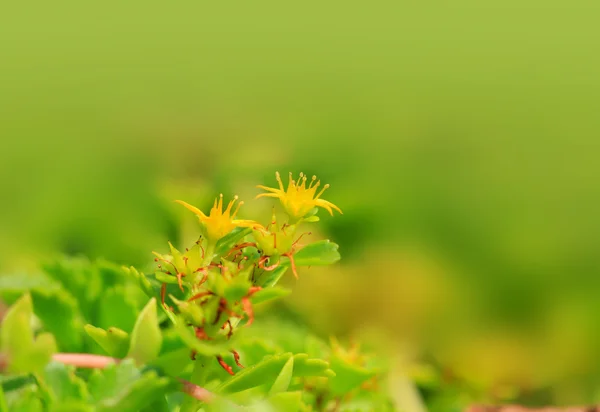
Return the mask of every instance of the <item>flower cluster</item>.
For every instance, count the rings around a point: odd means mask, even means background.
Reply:
[[[288,187],[285,191],[279,173],[276,173],[279,189],[257,186],[267,191],[256,197],[277,197],[289,219],[283,223],[278,222],[274,211],[272,219],[266,226],[255,221],[236,219],[239,209],[243,204],[236,196],[223,208],[223,194],[216,199],[208,215],[196,207],[180,200],[176,201],[198,216],[202,234],[196,243],[184,251],[180,251],[170,244],[170,253],[165,255],[154,252],[158,270],[154,277],[162,284],[160,294],[163,307],[171,319],[188,331],[192,339],[209,342],[213,347],[226,348],[233,353],[236,365],[242,368],[239,357],[230,341],[239,327],[251,325],[254,317],[252,305],[279,295],[265,290],[275,286],[283,274],[289,269],[298,277],[297,267],[319,262],[320,246],[327,247],[330,254],[332,244],[337,258],[324,264],[333,263],[338,257],[336,244],[317,242],[312,245],[305,261],[296,262],[295,254],[304,248],[298,244],[303,235],[297,235],[299,225],[318,221],[316,207],[322,207],[332,214],[334,209],[341,213],[337,206],[320,198],[329,185],[324,185],[321,191],[317,193],[320,183],[314,176],[307,187],[307,177],[301,173],[297,181],[290,175]],[[227,372],[234,374],[232,366],[227,364],[221,356],[222,351],[216,351],[218,361]]]

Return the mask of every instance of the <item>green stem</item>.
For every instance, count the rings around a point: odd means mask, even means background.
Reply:
[[[37,382],[43,402],[45,405],[49,405],[51,403],[52,399],[50,389],[48,385],[44,380],[41,374],[42,373],[34,373],[33,375],[35,378]]]
[[[198,386],[199,387],[205,383],[207,375],[207,369],[206,364],[210,358],[203,356],[197,355],[194,365],[194,368],[190,379],[190,383]],[[181,407],[180,412],[195,412],[199,409],[200,403],[196,398],[192,397],[186,397],[183,402]]]
[[[3,387],[2,389],[2,385],[0,385],[0,412],[8,412],[8,408],[4,394]]]

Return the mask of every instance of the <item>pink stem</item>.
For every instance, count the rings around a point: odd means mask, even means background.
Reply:
[[[82,368],[104,369],[111,364],[117,363],[121,360],[119,359],[106,356],[87,354],[67,353],[59,353],[53,355],[53,360],[65,364],[71,365]]]
[[[121,359],[106,356],[89,354],[67,353],[58,353],[53,355],[53,360],[57,362],[82,368],[103,369],[114,363],[119,363]],[[213,398],[213,394],[207,390],[201,387],[183,379],[177,378],[183,384],[183,392],[203,402],[210,402]]]
[[[212,393],[205,389],[188,381],[178,378],[178,379],[183,385],[183,392],[203,402],[209,403],[208,402],[212,401],[214,395]]]

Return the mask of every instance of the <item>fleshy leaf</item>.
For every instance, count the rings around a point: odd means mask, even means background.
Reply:
[[[6,412],[8,411],[8,407],[4,393],[3,386],[4,385],[0,385],[0,412]]]
[[[329,363],[321,359],[309,358],[308,354],[301,353],[294,355],[295,363],[293,374],[294,377],[335,377],[335,372],[330,367]]]
[[[97,326],[106,329],[112,327],[116,327],[125,331],[130,331],[133,329],[139,310],[136,304],[128,295],[126,289],[120,286],[106,290],[99,304],[97,319],[94,323]]]
[[[278,412],[289,411],[299,411],[304,410],[304,405],[302,401],[302,392],[298,391],[293,392],[283,392],[275,394],[267,399],[268,402],[273,409]]]
[[[89,395],[86,384],[83,380],[75,375],[73,368],[66,367],[63,363],[52,362],[46,366],[44,373],[44,379],[47,384],[50,391],[53,403],[63,404],[69,401],[79,401],[88,402]]]
[[[244,228],[238,227],[231,232],[220,239],[217,243],[215,250],[215,254],[220,256],[232,248],[232,247],[246,236],[252,232],[252,228]]]
[[[333,355],[331,359],[331,367],[335,372],[336,376],[331,379],[330,384],[332,392],[339,394],[344,394],[357,387],[361,384],[375,375],[375,371],[351,364],[345,361],[338,356]]]
[[[81,312],[77,301],[71,294],[62,288],[55,288],[51,289],[36,289],[31,291],[31,295],[35,314],[42,322],[46,330],[54,335],[57,341],[58,346],[61,351],[76,352],[81,351],[83,342],[81,331],[83,325],[83,321],[79,315]]]
[[[3,274],[0,278],[0,296],[4,296],[7,291],[9,292],[21,294],[29,290],[37,288],[48,288],[55,287],[56,283],[43,273],[37,273],[32,273]]]
[[[156,301],[153,297],[142,310],[139,315],[132,332],[129,351],[127,356],[134,359],[139,364],[143,364],[152,361],[158,356],[162,342],[162,337],[157,318]]]
[[[226,285],[224,289],[224,297],[229,301],[238,301],[247,294],[250,287],[251,287],[251,283],[247,280],[242,278],[235,278],[231,283]]]
[[[211,402],[202,409],[208,412],[247,412],[250,408],[245,408],[237,405],[231,401],[227,399],[223,398],[218,398]],[[272,412],[267,410],[263,412]]]
[[[27,373],[39,371],[50,361],[52,354],[56,352],[56,344],[53,336],[47,333],[39,334],[35,340],[31,326],[32,306],[31,298],[28,294],[23,296],[9,309],[2,323],[0,331],[0,353],[8,359],[7,371],[11,373]]]
[[[291,381],[294,367],[294,357],[290,357],[283,367],[272,386],[269,392],[269,395],[275,395],[275,394],[287,391]]]
[[[260,286],[264,288],[268,288],[276,285],[285,272],[289,269],[289,260],[284,260],[278,267],[271,271],[265,271],[260,277],[257,283],[259,287]]]
[[[164,395],[169,383],[168,378],[160,378],[153,370],[142,374],[135,366],[131,360],[127,360],[118,364],[114,364],[101,371],[96,369],[90,378],[89,385],[90,393],[95,402],[96,410],[101,412],[116,411],[136,411],[148,406]]]
[[[264,288],[253,294],[251,300],[253,304],[258,304],[275,299],[277,299],[289,295],[292,290],[280,287],[270,287],[268,288]]]
[[[124,267],[123,270],[137,281],[140,287],[149,298],[154,297],[154,290],[151,283],[148,279],[143,273],[139,272],[132,266],[128,268]]]
[[[158,281],[164,283],[174,284],[178,284],[179,282],[176,276],[167,274],[159,271],[157,271],[156,273],[155,271],[155,276]]]
[[[102,282],[98,268],[88,260],[83,258],[72,258],[68,259],[63,259],[44,266],[46,273],[56,280],[71,294],[75,297],[85,318],[90,319],[93,311],[94,304],[103,291]]]
[[[98,328],[88,324],[84,326],[86,333],[112,357],[121,358],[127,355],[130,342],[128,333],[118,328],[114,327],[105,330],[101,328]]]
[[[18,397],[11,399],[7,399],[8,407],[9,407],[8,411],[13,412],[40,412],[44,411],[38,387],[33,385],[31,385],[21,390]]]
[[[165,374],[171,376],[176,376],[182,372],[187,366],[191,364],[190,353],[190,349],[186,348],[181,348],[167,353],[161,354],[158,358],[151,362],[151,365],[157,367]]]
[[[213,356],[227,354],[232,349],[232,342],[236,339],[226,340],[225,338],[222,340],[210,340],[212,341],[199,340],[195,335],[191,328],[186,325],[182,318],[178,318],[175,327],[177,333],[189,349],[196,351],[199,354],[205,356]]]
[[[292,353],[287,353],[278,355],[265,357],[262,361],[255,365],[244,369],[223,383],[218,389],[218,393],[235,393],[255,387],[266,385],[272,386],[278,375],[287,361],[292,358]]]
[[[267,356],[260,362],[253,366],[248,367],[237,373],[222,384],[217,390],[220,393],[233,393],[264,385],[268,388],[272,387],[283,369],[285,364],[292,358],[294,359],[293,364],[292,377],[328,377],[335,376],[334,372],[328,368],[328,363],[324,361],[316,359],[309,359],[307,354],[297,354],[285,353],[273,356]]]
[[[171,262],[176,267],[174,268],[180,269],[184,267],[185,265],[182,253],[177,249],[169,242],[169,246],[172,258]]]
[[[294,254],[294,258],[296,266],[315,266],[332,264],[340,260],[341,257],[338,251],[339,245],[328,240],[321,240],[304,247]]]
[[[196,304],[196,302],[191,302],[183,301],[179,300],[172,295],[170,297],[171,301],[174,302],[181,314],[185,319],[187,321],[195,325],[200,325],[204,323],[204,313],[202,307]]]

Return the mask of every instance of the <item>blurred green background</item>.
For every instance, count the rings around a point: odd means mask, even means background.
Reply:
[[[34,272],[39,262],[61,253],[105,258],[124,264],[146,265],[152,250],[164,250],[166,240],[179,241],[197,229],[187,213],[172,203],[177,197],[206,208],[220,191],[247,200],[241,216],[270,209],[269,201],[249,201],[258,193],[255,184],[274,184],[274,171],[315,174],[332,186],[325,197],[343,208],[344,216],[323,217],[325,234],[341,245],[342,263],[333,268],[305,271],[297,282],[291,303],[319,333],[381,338],[388,343],[394,373],[414,379],[428,408],[442,411],[473,401],[517,401],[531,404],[600,402],[600,213],[600,139],[600,55],[599,8],[596,2],[469,1],[422,3],[415,2],[323,3],[240,2],[217,5],[199,2],[8,3],[0,6],[0,191],[0,272]]]

